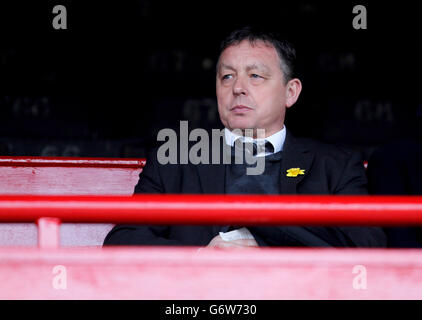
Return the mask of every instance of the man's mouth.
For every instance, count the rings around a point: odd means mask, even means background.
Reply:
[[[229,110],[236,113],[242,113],[253,109],[244,105],[237,105],[233,107]]]

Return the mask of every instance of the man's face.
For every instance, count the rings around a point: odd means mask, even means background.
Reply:
[[[249,41],[245,40],[236,45],[230,46],[223,51],[220,57],[217,73],[216,88],[219,115],[224,126],[231,130],[236,129],[265,129],[265,136],[271,135],[283,128],[285,109],[293,104],[297,98],[292,102],[289,98],[289,84],[285,84],[283,73],[280,67],[280,59],[275,48],[259,40],[252,46]]]

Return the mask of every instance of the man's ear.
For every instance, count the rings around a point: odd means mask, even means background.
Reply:
[[[286,88],[286,107],[288,108],[292,106],[297,101],[302,89],[302,84],[300,80],[296,78],[294,78],[287,83]]]

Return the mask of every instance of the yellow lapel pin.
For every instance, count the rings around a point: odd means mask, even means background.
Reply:
[[[285,176],[290,177],[297,177],[299,175],[303,175],[305,174],[305,170],[304,169],[296,168],[291,168],[287,170],[287,175]]]

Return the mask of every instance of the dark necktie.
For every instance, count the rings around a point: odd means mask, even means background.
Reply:
[[[271,142],[267,141],[266,139],[264,144],[260,143],[259,144],[255,141],[251,142],[245,142],[241,140],[243,139],[236,139],[234,142],[234,147],[232,150],[234,153],[235,149],[239,149],[244,152],[249,152],[250,154],[251,150],[254,157],[255,156],[260,153],[263,153],[270,154],[274,153],[274,147]]]

